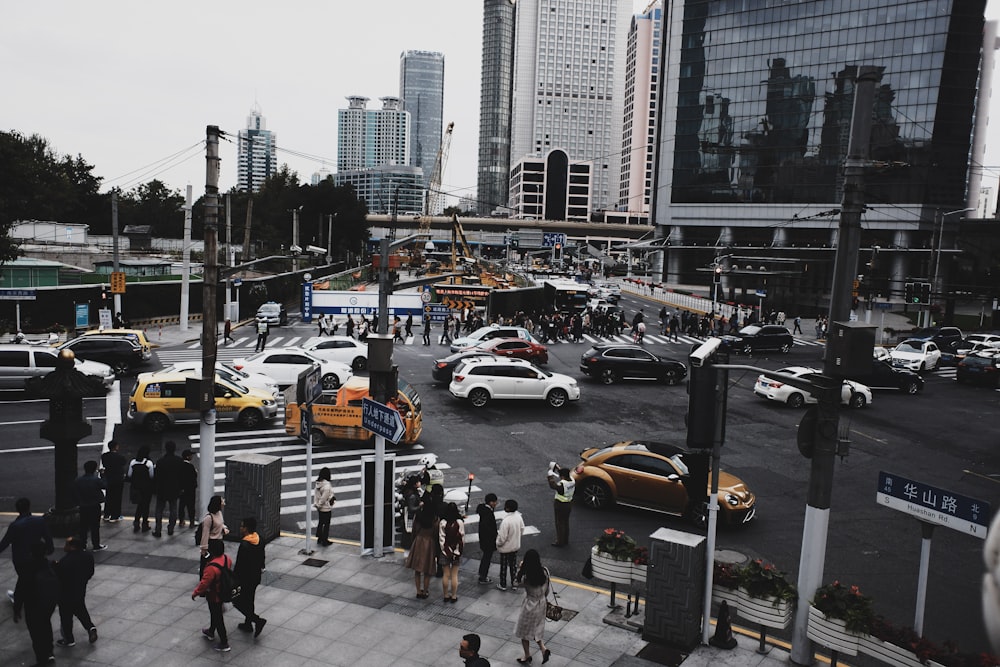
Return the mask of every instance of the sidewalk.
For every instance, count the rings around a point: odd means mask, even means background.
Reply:
[[[306,667],[325,665],[347,665],[404,667],[462,665],[457,649],[463,633],[477,632],[483,639],[482,654],[494,665],[515,665],[522,649],[513,634],[522,594],[476,584],[477,559],[462,564],[457,604],[446,605],[436,599],[434,580],[430,600],[415,599],[412,572],[403,566],[403,553],[398,551],[378,559],[360,556],[357,544],[336,543],[309,556],[301,555],[302,537],[282,536],[267,545],[267,570],[257,594],[257,611],[269,621],[258,639],[235,628],[243,617],[232,608],[225,614],[232,652],[216,653],[198,631],[208,625],[208,609],[203,599],[190,600],[197,578],[197,555],[192,528],[178,529],[174,536],[155,539],[148,533],[133,534],[130,521],[102,525],[102,539],[110,548],[95,554],[97,568],[88,590],[88,607],[99,631],[99,640],[91,645],[77,622],[75,648],[53,647],[57,665],[147,665],[189,667],[218,664]],[[635,656],[647,646],[638,633],[604,624],[609,597],[604,589],[555,579],[559,600],[571,619],[546,624],[546,644],[553,653],[548,665],[642,667],[664,664]],[[682,662],[687,667],[705,667],[719,665],[774,667],[788,663],[788,653],[778,648],[763,656],[756,652],[757,640],[738,635],[740,646],[731,652],[700,645]],[[0,604],[0,665],[11,666],[35,663],[25,622],[14,624],[10,604]],[[7,552],[0,556],[0,578],[11,589],[16,578]],[[0,531],[5,531],[14,515],[0,515]],[[53,617],[54,637],[59,638],[57,612]],[[227,553],[235,556],[237,544],[227,542]],[[57,538],[55,558],[60,557],[62,540]],[[533,665],[541,664],[536,645]]]

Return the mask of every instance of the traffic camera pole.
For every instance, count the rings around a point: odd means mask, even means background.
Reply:
[[[214,407],[214,381],[217,352],[217,327],[216,296],[218,285],[217,238],[218,228],[218,187],[220,171],[219,144],[220,131],[218,126],[209,125],[206,129],[206,184],[204,226],[204,259],[203,286],[202,367],[200,401],[202,416],[200,430],[199,475],[198,483],[201,508],[207,508],[215,489],[214,475],[215,462],[216,414]]]
[[[389,332],[389,296],[392,286],[390,281],[389,264],[390,241],[387,235],[380,243],[379,292],[378,333],[369,337],[371,393],[374,400],[386,406],[396,392],[395,386],[389,387],[392,374],[392,336]],[[383,557],[385,508],[385,438],[381,435],[375,435],[375,444],[373,514],[373,557],[379,558]]]
[[[808,601],[822,584],[832,493],[834,467],[838,444],[840,391],[843,378],[828,340],[824,356],[823,387],[817,394],[818,405],[806,509],[797,583],[800,599]],[[883,68],[874,66],[858,66],[855,76],[854,102],[848,152],[844,168],[844,193],[842,202],[829,314],[829,322],[848,321],[850,312],[853,283],[857,270],[861,226],[860,222],[864,207],[864,172],[868,162],[875,86],[880,82]],[[813,645],[807,634],[809,604],[799,604],[796,609],[792,638],[791,662],[801,665],[813,665]]]

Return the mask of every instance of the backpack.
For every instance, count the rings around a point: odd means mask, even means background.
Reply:
[[[457,557],[462,555],[462,537],[459,531],[459,525],[458,521],[450,521],[445,523],[445,536],[444,545],[442,551],[445,556],[450,557]]]
[[[130,480],[134,488],[144,490],[151,488],[151,480],[149,470],[145,459],[141,462],[137,462],[132,465]]]
[[[241,592],[241,587],[234,573],[228,565],[221,565],[214,561],[207,564],[219,569],[219,575],[216,580],[216,589],[222,602],[233,602],[234,599],[238,598]]]

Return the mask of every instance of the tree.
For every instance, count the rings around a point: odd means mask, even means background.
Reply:
[[[183,208],[186,198],[177,190],[171,191],[160,181],[155,179],[146,184],[140,185],[127,192],[120,195],[118,209],[120,230],[127,225],[151,225],[152,235],[157,237],[178,238],[183,237]]]

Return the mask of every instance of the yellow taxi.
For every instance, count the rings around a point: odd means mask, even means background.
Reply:
[[[159,346],[150,342],[146,336],[144,330],[135,329],[113,328],[111,329],[96,329],[83,332],[82,336],[108,336],[129,338],[139,344],[143,352],[143,358],[148,361],[151,357],[151,349]]]
[[[143,427],[158,434],[177,421],[200,419],[201,414],[197,406],[188,407],[186,399],[189,379],[195,379],[199,377],[195,372],[140,373],[130,394],[127,422],[132,426]],[[273,395],[263,390],[251,388],[228,381],[216,375],[214,389],[216,418],[221,421],[233,421],[248,429],[256,428],[275,417],[278,409],[277,401]]]

